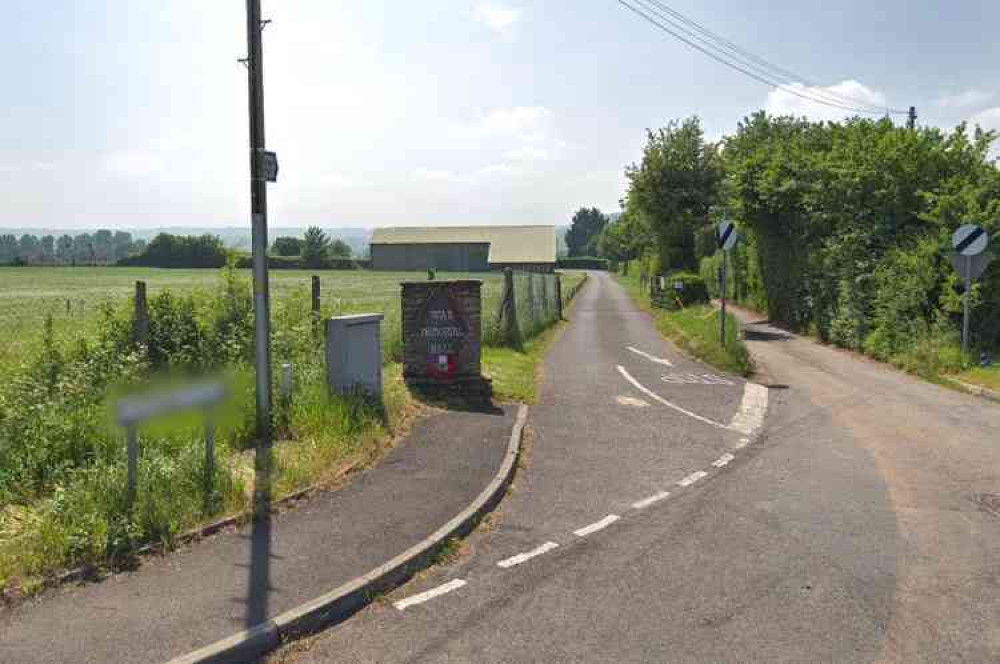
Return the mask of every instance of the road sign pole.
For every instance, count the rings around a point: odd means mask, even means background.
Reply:
[[[247,0],[247,22],[249,101],[249,120],[252,230],[253,286],[255,323],[256,427],[258,471],[266,476],[270,470],[269,460],[272,443],[271,407],[272,403],[271,380],[269,300],[269,290],[267,260],[267,200],[265,164],[262,156],[265,151],[262,38],[263,23],[261,19],[260,0]]]
[[[727,261],[727,252],[723,250],[723,258],[720,276],[720,293],[721,299],[720,322],[720,344],[725,348],[726,340],[726,283]]]
[[[964,301],[963,329],[962,334],[962,351],[964,355],[969,352],[970,305],[972,278],[971,271],[972,257],[968,256],[963,256],[962,264],[963,268],[962,272],[965,286]]]

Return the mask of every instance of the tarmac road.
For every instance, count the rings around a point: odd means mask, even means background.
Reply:
[[[298,664],[318,662],[1000,662],[1000,515],[989,511],[984,494],[1000,494],[1000,413],[996,405],[924,383],[877,364],[757,324],[747,328],[748,343],[764,369],[765,390],[683,358],[665,342],[610,276],[594,273],[572,311],[573,321],[547,356],[541,403],[532,410],[530,455],[495,523],[474,536],[460,559],[410,583],[343,625],[274,654],[273,660]]]

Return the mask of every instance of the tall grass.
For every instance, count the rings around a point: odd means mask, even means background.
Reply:
[[[9,378],[0,388],[0,588],[13,585],[29,591],[58,570],[85,565],[116,569],[131,565],[138,546],[152,542],[169,546],[182,533],[218,515],[248,512],[252,495],[254,407],[252,302],[247,272],[228,267],[206,285],[203,270],[195,288],[188,281],[172,289],[150,289],[148,344],[138,345],[132,340],[133,306],[127,295],[88,303],[88,315],[72,335],[67,319],[60,329],[51,310],[33,327],[41,332],[0,363]],[[282,362],[294,365],[294,392],[290,401],[275,400],[275,426],[283,442],[276,447],[272,483],[276,497],[322,479],[352,459],[363,463],[377,454],[409,402],[400,374],[401,344],[399,282],[420,276],[361,273],[337,277],[324,284],[323,316],[380,311],[386,316],[382,332],[385,371],[383,409],[377,410],[363,400],[330,395],[326,387],[323,339],[314,329],[308,290],[309,275],[296,275],[297,288],[279,288],[272,302],[272,353],[275,377]],[[149,422],[139,428],[140,458],[136,503],[127,509],[125,433],[114,423],[113,407],[118,398],[161,384],[207,376],[225,379],[228,401],[212,418],[216,426],[213,487],[205,487],[204,414],[198,413]],[[502,276],[484,274],[483,325],[492,324],[500,303]],[[533,369],[505,360],[494,364],[515,386],[533,380]],[[564,290],[571,289],[582,276],[564,278]]]

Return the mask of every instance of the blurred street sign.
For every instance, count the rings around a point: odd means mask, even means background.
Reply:
[[[264,173],[266,181],[271,182],[277,182],[278,170],[279,170],[277,156],[275,152],[266,151],[263,153],[264,165]]]
[[[992,262],[993,258],[992,254],[981,254],[973,256],[951,253],[949,258],[953,266],[959,273],[963,279],[974,280],[978,280]]]
[[[975,256],[981,254],[988,245],[989,237],[985,230],[978,226],[971,224],[965,224],[955,231],[952,238],[953,246],[958,254],[965,256]]]
[[[735,245],[738,239],[738,233],[733,222],[728,220],[724,220],[717,226],[717,235],[719,247],[725,251],[730,251]]]

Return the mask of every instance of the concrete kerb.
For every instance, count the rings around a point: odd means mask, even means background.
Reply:
[[[219,664],[251,661],[278,647],[281,643],[308,635],[343,621],[373,601],[377,596],[397,587],[431,564],[437,554],[451,538],[464,536],[473,530],[483,516],[493,510],[502,499],[516,472],[528,410],[527,406],[521,404],[502,464],[494,478],[472,503],[424,540],[370,572],[308,602],[302,604],[250,630],[239,632],[191,653],[171,660],[167,664]]]
[[[996,402],[1000,403],[1000,392],[979,386],[970,384],[950,377],[946,377],[949,383],[956,388],[967,393],[974,395]]]

